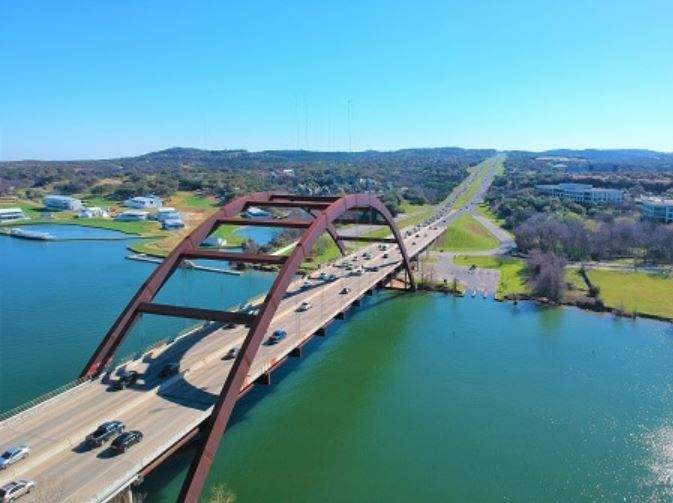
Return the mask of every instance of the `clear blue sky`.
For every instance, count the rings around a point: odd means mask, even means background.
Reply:
[[[175,146],[212,148],[349,150],[348,102],[352,150],[440,146],[491,147],[501,149],[594,148],[643,147],[673,152],[673,3],[669,0],[535,0],[407,1],[194,1],[0,1],[0,159],[70,159],[130,155]]]

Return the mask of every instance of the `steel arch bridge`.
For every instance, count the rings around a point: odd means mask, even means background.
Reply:
[[[81,377],[92,377],[101,373],[110,365],[118,349],[142,314],[149,314],[243,324],[250,326],[247,335],[221,390],[210,417],[205,426],[204,437],[200,443],[179,497],[179,501],[197,502],[219,444],[252,363],[280,303],[314,244],[326,231],[336,243],[342,254],[346,253],[344,240],[396,243],[403,258],[398,270],[405,270],[405,284],[415,290],[411,262],[401,235],[391,214],[376,196],[369,194],[354,194],[337,197],[310,197],[278,192],[260,192],[236,198],[221,208],[193,231],[172,251],[143,284],[113,324],[82,372]],[[281,266],[280,270],[256,315],[239,311],[223,311],[152,303],[155,297],[182,262],[188,259],[205,259]],[[292,228],[304,230],[290,256],[218,251],[200,247],[205,239],[220,226],[226,224]],[[392,237],[384,238],[339,235],[335,224],[346,215],[366,210],[379,215],[390,229]],[[241,218],[241,214],[252,206],[303,209],[308,217],[304,219]]]

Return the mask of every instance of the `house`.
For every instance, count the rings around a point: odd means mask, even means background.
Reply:
[[[156,218],[159,222],[163,222],[168,219],[178,219],[182,220],[182,215],[178,212],[172,207],[163,207],[158,209],[156,214]]]
[[[271,213],[256,207],[252,206],[250,206],[245,212],[245,216],[251,218],[267,218],[271,216]]]
[[[60,195],[47,195],[43,201],[46,209],[52,211],[76,211],[82,208],[82,201],[73,197]]]
[[[124,201],[123,205],[126,207],[138,209],[158,208],[162,207],[163,203],[162,199],[160,197],[153,195],[149,195],[147,196],[139,196],[133,197]]]
[[[90,218],[108,218],[108,212],[102,208],[98,207],[83,207],[77,216],[79,218],[87,219]]]
[[[178,218],[169,218],[165,220],[164,219],[162,228],[165,230],[177,230],[181,229],[185,227],[185,224],[182,219]]]
[[[13,221],[20,220],[24,220],[29,218],[24,212],[21,208],[15,207],[11,207],[13,208],[8,208],[0,209],[0,222]]]
[[[593,204],[610,203],[615,204],[623,201],[623,191],[617,189],[595,188],[591,184],[573,183],[560,183],[553,185],[536,185],[535,187],[538,192],[547,195],[560,198],[566,201],[572,201],[578,203],[589,203]]]
[[[668,224],[673,222],[673,199],[667,199],[654,197],[642,198],[642,212],[644,217],[648,219],[662,222]]]
[[[148,219],[149,213],[145,211],[137,210],[127,210],[116,216],[115,220],[120,221],[143,221]]]

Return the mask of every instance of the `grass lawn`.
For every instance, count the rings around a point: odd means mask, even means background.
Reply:
[[[85,206],[92,206],[96,207],[107,208],[121,205],[121,201],[119,201],[104,197],[100,196],[82,196],[81,198]]]
[[[445,251],[454,251],[469,252],[487,250],[497,248],[500,244],[498,239],[489,231],[470,215],[463,215],[452,223],[442,235],[441,242],[434,246],[435,249],[439,249]]]
[[[500,282],[496,294],[497,298],[503,298],[509,295],[526,294],[529,290],[526,283],[527,279],[526,266],[523,260],[508,257],[496,256],[469,256],[458,256],[454,258],[454,262],[459,265],[468,266],[473,264],[478,267],[490,269],[497,269],[500,273]]]
[[[178,208],[180,207],[188,209],[190,208],[200,210],[205,210],[209,213],[219,207],[218,201],[214,198],[192,193],[191,192],[179,191],[174,194],[167,203]]]
[[[600,294],[606,306],[630,312],[641,313],[673,318],[673,278],[665,276],[641,273],[601,270],[591,270],[587,273],[594,284],[600,287]]]
[[[241,226],[228,224],[223,224],[216,229],[213,235],[227,240],[227,246],[231,247],[240,246],[246,241],[245,237],[238,234],[237,231],[243,228]]]

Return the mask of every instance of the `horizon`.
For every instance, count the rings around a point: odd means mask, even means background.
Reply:
[[[256,154],[270,152],[304,152],[320,154],[350,154],[355,155],[369,152],[386,153],[391,153],[410,150],[427,150],[458,149],[467,151],[474,150],[491,150],[499,154],[506,154],[516,152],[522,152],[536,154],[547,154],[560,151],[565,151],[580,154],[584,152],[648,152],[656,154],[673,155],[673,151],[664,151],[645,148],[577,148],[561,147],[544,150],[507,149],[465,147],[453,145],[443,145],[445,146],[422,147],[404,147],[392,149],[367,149],[354,151],[332,150],[280,149],[268,149],[252,150],[241,148],[223,148],[225,149],[176,146],[163,148],[140,153],[111,157],[113,156],[102,157],[58,159],[33,158],[17,159],[0,159],[0,164],[7,163],[40,162],[91,162],[133,158],[174,150],[193,150],[207,152],[245,152],[251,154]]]
[[[212,1],[189,7],[171,0],[155,10],[131,2],[95,3],[72,0],[56,5],[41,1],[0,4],[0,42],[5,76],[0,96],[0,161],[100,159],[129,157],[163,149],[164,145],[188,145],[206,150],[389,151],[451,144],[465,148],[542,152],[568,145],[577,150],[645,149],[673,153],[673,66],[667,65],[673,34],[667,21],[673,17],[673,4],[658,0],[648,0],[635,5],[626,0],[593,2],[590,6],[579,0],[541,6],[533,0],[520,0],[506,5],[490,0],[461,5],[432,0],[413,7],[374,0],[356,4],[320,5],[294,0],[283,4],[225,5]]]

